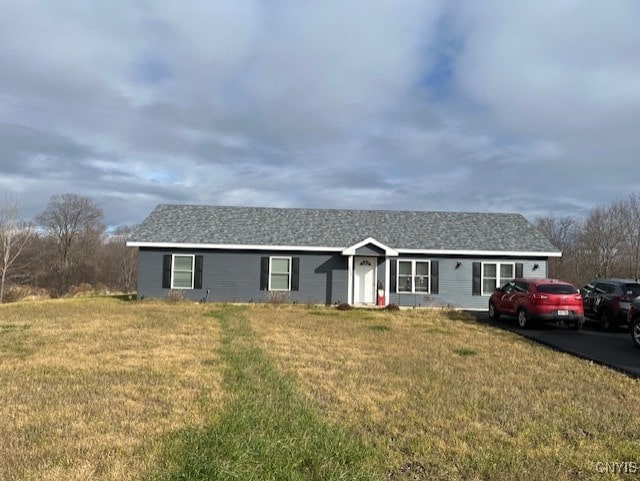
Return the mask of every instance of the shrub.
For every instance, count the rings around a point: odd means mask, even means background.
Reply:
[[[184,291],[175,289],[170,289],[165,296],[165,300],[168,302],[175,303],[179,302],[184,301]]]
[[[28,300],[47,299],[52,297],[46,289],[27,285],[22,285],[10,284],[5,287],[4,297],[3,302],[15,302],[23,300]]]
[[[400,308],[397,304],[391,303],[384,307],[384,310],[391,311],[399,311],[400,309]]]
[[[99,283],[95,286],[94,291],[95,294],[103,295],[107,295],[112,294],[112,293],[111,289],[105,284],[103,283]]]
[[[267,291],[266,296],[268,303],[274,306],[279,306],[285,303],[289,303],[289,291]]]
[[[83,296],[90,295],[94,293],[93,287],[87,283],[83,283],[76,286],[71,286],[69,289],[68,295],[71,297]]]
[[[344,311],[350,310],[354,308],[353,307],[347,303],[341,303],[337,305],[337,310]]]
[[[434,303],[434,299],[429,294],[425,294],[423,297],[423,302],[425,307],[429,307],[430,306]]]

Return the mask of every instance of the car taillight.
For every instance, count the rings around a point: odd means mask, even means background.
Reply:
[[[536,293],[531,295],[531,300],[534,302],[540,302],[548,300],[549,298],[548,296],[543,294]]]
[[[576,301],[582,302],[583,300],[583,298],[581,294],[577,294],[574,298],[575,302]]]

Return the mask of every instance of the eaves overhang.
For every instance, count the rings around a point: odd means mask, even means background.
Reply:
[[[471,256],[477,256],[482,257],[487,256],[496,257],[494,256],[517,257],[561,257],[563,252],[557,251],[517,251],[495,250],[477,250],[433,249],[397,249],[398,254],[412,254],[433,255],[452,256],[456,255],[468,257]]]
[[[208,249],[231,250],[254,250],[277,251],[298,251],[321,252],[339,252],[344,249],[340,247],[306,246],[284,245],[237,244],[192,243],[174,242],[155,242],[133,241],[128,241],[126,245],[130,247],[149,248],[157,248],[196,249]]]
[[[356,249],[371,244],[384,251],[385,255],[391,257],[396,257],[400,255],[428,255],[435,256],[496,257],[500,256],[511,257],[562,257],[562,251],[516,251],[494,250],[452,249],[420,249],[392,248],[372,238],[367,238],[349,247],[321,246],[277,245],[255,244],[229,244],[207,243],[163,242],[133,241],[127,241],[126,245],[130,247],[149,248],[182,249],[198,249],[270,251],[327,252],[338,252],[346,256],[356,255]]]

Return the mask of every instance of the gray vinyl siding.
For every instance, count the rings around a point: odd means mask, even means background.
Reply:
[[[406,293],[391,293],[389,302],[402,306],[413,306],[417,307],[434,306],[449,306],[468,309],[487,309],[489,295],[472,295],[472,283],[473,279],[472,268],[474,262],[494,262],[523,263],[523,277],[547,277],[547,259],[483,258],[445,258],[418,256],[403,256],[396,259],[403,260],[439,260],[439,294],[430,294],[426,296],[422,293],[418,294]],[[538,263],[538,268],[534,271],[533,266]],[[456,268],[457,262],[460,262],[460,267]]]
[[[203,256],[203,289],[183,290],[184,298],[199,301],[205,298],[207,289],[211,290],[206,299],[211,302],[263,302],[267,300],[265,291],[260,291],[260,278],[261,258],[270,256],[283,257],[296,257],[300,258],[299,291],[289,291],[288,297],[291,302],[304,303],[333,304],[347,301],[347,258],[338,254],[324,253],[276,252],[217,250],[161,249],[140,248],[138,260],[138,297],[143,298],[165,298],[169,290],[162,288],[163,255],[168,254],[191,254]]]
[[[386,268],[385,258],[384,257],[380,257],[379,259],[378,257],[377,272],[376,276],[377,274],[378,285],[382,285],[383,289],[384,287]]]
[[[289,291],[289,301],[299,303],[332,304],[347,302],[348,288],[348,258],[338,253],[316,253],[214,250],[162,249],[141,248],[138,257],[138,294],[140,298],[164,298],[169,290],[162,287],[163,254],[190,254],[203,256],[203,289],[183,290],[185,299],[199,301],[205,298],[207,289],[211,290],[206,300],[212,302],[267,302],[266,291],[260,291],[260,266],[262,257],[299,257],[299,291]],[[384,285],[386,265],[399,260],[437,260],[439,264],[439,293],[430,295],[391,292],[386,302],[406,306],[424,307],[429,306],[448,306],[470,309],[487,309],[488,295],[472,295],[472,268],[474,262],[506,262],[523,264],[523,277],[547,277],[547,259],[441,257],[408,255],[390,259],[385,263],[383,258],[379,258],[377,268],[377,279]],[[396,283],[390,279],[392,287]],[[538,269],[532,269],[538,263]]]

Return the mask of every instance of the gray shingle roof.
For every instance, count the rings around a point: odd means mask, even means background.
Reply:
[[[413,249],[469,251],[560,252],[550,241],[520,214],[366,210],[268,208],[160,204],[138,227],[131,238],[133,243],[209,244],[268,246],[290,246],[346,248],[370,237],[394,249]]]

